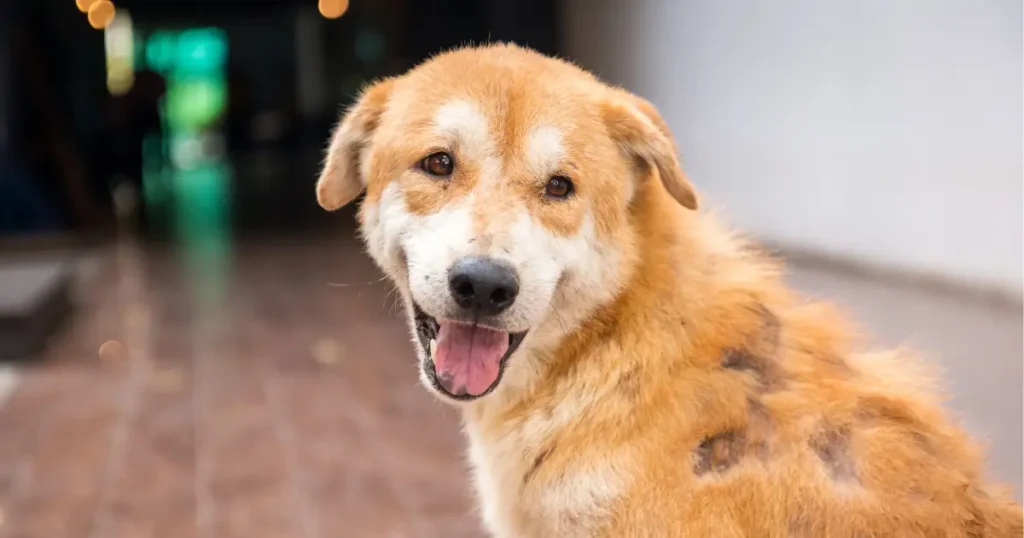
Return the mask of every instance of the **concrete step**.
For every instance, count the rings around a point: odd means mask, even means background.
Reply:
[[[72,287],[74,272],[73,259],[65,260],[8,260],[0,262],[0,361],[20,361],[37,359],[42,355],[47,343],[64,325],[73,310]]]

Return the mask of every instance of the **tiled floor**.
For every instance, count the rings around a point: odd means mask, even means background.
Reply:
[[[483,537],[477,525],[455,412],[432,399],[418,384],[410,347],[392,295],[351,238],[268,241],[238,247],[212,236],[174,251],[144,251],[125,243],[82,286],[83,307],[75,322],[39,366],[23,368],[19,385],[0,414],[0,538],[195,538]],[[993,441],[993,471],[1021,489],[1021,315],[1018,309],[994,309],[798,267],[793,278],[799,287],[847,302],[887,343],[916,336],[929,349],[950,353],[944,363],[953,372],[954,405],[964,413],[969,427]]]
[[[474,516],[456,415],[419,388],[405,331],[384,285],[357,248],[343,240],[336,250],[321,242],[291,241],[228,252],[226,244],[213,241],[179,252],[145,253],[126,245],[83,287],[84,306],[76,322],[40,366],[22,369],[20,385],[0,413],[0,538],[190,538],[482,536]]]

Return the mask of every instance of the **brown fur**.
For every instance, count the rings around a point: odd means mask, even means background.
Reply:
[[[979,450],[960,429],[949,422],[931,391],[909,382],[918,359],[904,352],[858,353],[850,347],[844,322],[823,305],[803,303],[783,288],[773,264],[734,240],[710,249],[703,242],[719,240],[675,209],[660,190],[650,187],[636,222],[642,231],[641,252],[669,252],[663,259],[639,259],[640,275],[617,301],[573,337],[550,367],[546,382],[504,412],[486,419],[499,431],[502,424],[549,411],[572,385],[608,386],[608,395],[592,405],[584,418],[552,436],[562,454],[597,454],[623,444],[636,447],[633,487],[615,508],[612,520],[596,536],[878,536],[1014,537],[1022,534],[1021,508],[1004,491],[990,488],[981,478]],[[546,455],[532,472],[532,487],[557,478],[567,464]],[[667,297],[662,292],[668,282],[680,291]],[[770,312],[773,327],[766,332],[763,312]]]
[[[469,159],[451,183],[422,183],[407,171],[434,141],[425,133],[433,106],[454,96],[481,102],[491,124],[501,126],[495,144],[507,163],[504,183],[491,193],[489,210],[477,213],[481,228],[501,223],[504,199],[528,200],[530,215],[557,236],[573,235],[588,206],[601,239],[614,243],[622,255],[623,284],[615,299],[597,309],[554,349],[537,360],[537,378],[519,390],[496,393],[463,408],[475,445],[499,454],[500,468],[488,470],[498,490],[480,492],[497,508],[490,521],[498,536],[931,537],[1016,537],[1023,533],[1021,505],[982,479],[980,450],[944,413],[925,367],[908,351],[859,352],[843,318],[826,305],[807,302],[791,293],[779,279],[779,265],[724,231],[709,216],[693,211],[698,201],[678,163],[670,133],[652,105],[621,90],[609,88],[575,67],[516,47],[496,46],[447,53],[401,78],[373,86],[339,130],[318,192],[324,207],[334,208],[358,195],[354,166],[369,157],[366,204],[373,205],[390,181],[401,184],[413,213],[426,215],[476,188],[479,164]],[[514,147],[538,116],[567,133],[568,175],[579,178],[580,202],[546,205],[534,197],[546,179],[532,176]],[[619,189],[623,177],[637,179],[631,200]],[[587,489],[605,487],[614,494],[591,498]],[[574,411],[557,420],[568,404]]]

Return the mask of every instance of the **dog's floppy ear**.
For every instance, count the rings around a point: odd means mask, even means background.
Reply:
[[[675,143],[668,127],[653,105],[646,100],[624,91],[616,90],[613,98],[603,104],[602,112],[609,134],[624,150],[632,158],[657,171],[660,178],[669,193],[684,207],[694,210],[698,207],[696,193],[682,169],[677,156]]]
[[[354,200],[364,190],[366,178],[362,177],[361,166],[364,151],[379,122],[381,116],[386,107],[394,81],[390,79],[385,79],[374,84],[365,89],[353,105],[345,114],[333,133],[322,170],[317,183],[316,192],[319,205],[330,212],[339,208]]]

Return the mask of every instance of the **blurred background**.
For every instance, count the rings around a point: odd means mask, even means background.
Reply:
[[[419,388],[411,349],[393,294],[360,249],[350,209],[328,215],[316,206],[312,190],[330,127],[366,80],[402,72],[433,53],[461,44],[510,40],[567,58],[655,102],[677,137],[687,170],[711,207],[789,259],[791,283],[806,294],[843,303],[881,345],[912,343],[946,372],[952,411],[988,446],[990,475],[1022,492],[1023,230],[1022,2],[1015,0],[774,0],[319,0],[14,0],[0,3],[0,538],[433,536],[480,537],[456,414]]]

